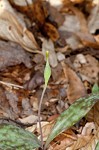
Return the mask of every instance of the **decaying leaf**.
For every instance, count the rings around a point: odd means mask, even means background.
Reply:
[[[77,72],[78,70],[81,76],[83,81],[86,80],[92,83],[94,83],[98,81],[99,77],[99,64],[98,60],[93,57],[92,56],[88,54],[89,55],[85,55],[85,57],[83,54],[83,59],[85,59],[85,63],[80,62],[83,60],[80,59],[80,55],[77,55],[74,61],[74,66]]]
[[[15,42],[19,44],[25,49],[31,52],[35,51],[35,53],[38,48],[38,46],[32,33],[28,31],[23,20],[19,16],[14,10],[11,6],[9,2],[10,1],[5,0],[1,0],[0,3],[0,36],[1,38]]]
[[[73,144],[75,140],[76,142],[77,138],[77,137],[75,133],[71,131],[73,130],[69,129],[68,130],[62,133],[62,134],[55,138],[56,139],[51,142],[48,150],[50,150],[52,146],[52,150],[58,150],[62,148],[64,149],[62,150],[68,150],[66,148]]]
[[[73,70],[67,65],[62,62],[63,67],[65,67],[66,72],[65,70],[68,80],[69,84],[67,90],[67,96],[70,103],[72,103],[77,99],[81,97],[86,95],[86,91],[84,86],[81,80]]]
[[[88,25],[90,33],[95,33],[97,29],[98,31],[99,27],[99,4],[96,5],[96,7],[95,5],[91,11],[91,13],[88,20]],[[99,3],[99,2],[98,1],[98,3]]]
[[[54,121],[50,122],[44,121],[46,122],[41,122],[42,129],[43,137],[43,141],[46,141],[47,138],[50,133],[52,128],[54,124]],[[38,123],[37,125],[37,132],[40,133]]]
[[[18,115],[20,112],[17,105],[18,105],[18,98],[16,94],[17,93],[15,93],[11,91],[12,92],[8,91],[5,91],[5,93],[6,97],[9,102],[10,106],[11,107],[13,112],[14,112],[15,116],[18,117]]]
[[[45,23],[45,31],[47,34],[52,40],[53,41],[55,42],[56,41],[59,39],[59,35],[58,31],[53,25],[49,23]]]
[[[29,90],[32,90],[36,88],[44,83],[44,78],[42,73],[38,71],[39,72],[35,72],[32,78],[28,81],[26,82],[28,83],[25,83],[24,87]]]
[[[26,122],[26,124],[29,123],[27,124],[31,123],[29,124],[36,122],[38,120],[38,116],[32,115],[31,115],[27,117],[22,119],[20,117],[19,119],[21,122],[25,124]]]
[[[50,39],[49,41],[45,39],[43,39],[42,50],[42,51],[45,57],[46,53],[46,49],[47,50],[49,51],[49,62],[52,67],[56,67],[58,63],[57,61],[57,57],[55,51],[54,44]],[[45,60],[46,60],[46,59],[45,58]]]
[[[15,43],[6,42],[2,41],[0,41],[0,71],[5,70],[7,67],[12,66],[19,64],[24,63],[26,67],[31,68],[32,66],[31,61],[29,57],[28,53],[25,52],[20,46],[15,44]]]

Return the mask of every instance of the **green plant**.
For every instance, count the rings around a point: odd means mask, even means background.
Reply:
[[[66,110],[62,113],[61,114],[56,121],[56,122],[45,144],[44,150],[45,149],[46,149],[49,143],[58,135],[65,130],[66,130],[71,127],[75,124],[87,114],[94,105],[99,99],[99,86],[98,88],[95,84],[92,89],[92,94],[88,95],[86,96],[88,97],[84,97],[77,100]]]
[[[86,115],[93,106],[99,99],[99,89],[98,85],[95,84],[92,89],[92,94],[86,96],[77,100],[66,110],[62,113],[60,115],[57,119],[55,124],[43,148],[43,138],[41,124],[40,116],[41,110],[42,101],[46,90],[49,79],[51,75],[51,70],[48,59],[49,55],[49,53],[50,52],[46,51],[46,64],[44,72],[44,76],[45,82],[43,91],[41,96],[38,113],[38,117],[40,130],[41,138],[41,143],[34,134],[24,130],[18,127],[12,125],[6,124],[1,124],[0,127],[0,149],[3,150],[8,150],[8,149],[12,150],[16,149],[17,150],[31,150],[34,148],[42,147],[40,148],[45,149],[46,149],[51,141],[58,135],[65,130],[66,130],[71,127],[75,124],[82,118]],[[98,150],[99,145],[99,141],[96,147],[97,150]]]
[[[40,143],[40,142],[35,135],[23,129],[13,125],[7,124],[0,124],[0,150],[34,150],[32,149],[37,148],[41,146]]]
[[[45,82],[43,91],[41,97],[39,105],[38,114],[38,118],[40,131],[41,137],[41,146],[43,150],[43,137],[42,130],[40,117],[41,115],[40,116],[41,112],[41,107],[43,98],[46,90],[49,79],[51,75],[51,68],[50,67],[48,57],[49,59],[49,51],[46,51],[46,65],[44,71],[44,78]]]

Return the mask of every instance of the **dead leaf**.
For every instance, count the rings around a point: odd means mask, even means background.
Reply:
[[[95,124],[94,122],[88,122],[90,123],[86,123],[81,133],[82,135],[86,136],[87,135],[91,135],[93,133],[94,134],[96,129]]]
[[[92,8],[94,9],[91,9],[91,13],[88,19],[88,25],[90,32],[91,33],[95,33],[97,29],[98,31],[99,27],[99,1],[97,5]]]
[[[26,124],[29,123],[33,123],[37,121],[38,117],[39,116],[31,115],[27,117],[22,119],[20,117],[19,119],[21,122],[25,124],[26,122]]]
[[[33,114],[32,108],[30,104],[30,102],[28,98],[22,98],[22,111],[21,116],[23,117],[28,116]]]
[[[72,103],[79,98],[85,96],[86,95],[86,91],[84,86],[82,82],[75,72],[68,66],[66,64],[65,65],[63,61],[62,63],[63,67],[65,67],[66,72],[65,70],[68,80],[69,84],[67,90],[67,96],[70,103]]]
[[[91,122],[94,121],[99,127],[99,114],[98,116],[99,112],[99,101],[98,103],[94,105],[94,106],[87,115],[86,117],[87,121]]]
[[[60,150],[58,149],[62,150],[66,150],[67,147],[73,144],[76,139],[77,141],[77,138],[73,131],[70,129],[68,130],[63,133],[62,133],[57,137],[50,143],[50,146],[48,150],[50,150],[50,147],[52,147],[52,150]]]
[[[39,72],[36,72],[34,73],[32,78],[28,81],[27,80],[27,84],[26,82],[24,86],[26,88],[24,89],[32,90],[38,87],[44,83],[44,78],[42,73],[38,71]]]
[[[46,61],[46,54],[45,56],[47,49],[49,52],[49,62],[52,67],[56,67],[58,65],[57,58],[55,51],[54,43],[50,40],[43,39],[42,50],[43,55],[44,55]]]
[[[53,42],[54,40],[54,42],[58,40],[60,36],[59,35],[58,31],[53,25],[49,23],[45,23],[44,30],[45,28],[45,32],[50,38],[50,40],[51,38]]]
[[[11,6],[9,2],[10,1],[5,0],[1,0],[0,3],[0,36],[1,38],[15,42],[19,44],[25,49],[28,51],[32,52],[35,51],[35,53],[38,48],[39,50],[39,48],[32,33],[29,31],[28,31],[24,22],[17,14]]]
[[[43,139],[45,142],[47,138],[50,133],[52,128],[54,124],[54,121],[50,122],[41,122],[42,130],[43,135]],[[37,123],[37,132],[40,133],[39,128]]]
[[[28,55],[28,53],[27,53],[23,50],[24,49],[14,43],[7,42],[1,41],[0,42],[0,69],[1,71],[5,69],[10,66],[13,66],[19,64],[24,63],[26,67],[31,68],[32,66],[31,61]]]
[[[86,80],[92,83],[93,83],[97,82],[99,78],[98,73],[99,75],[99,64],[98,60],[93,57],[92,56],[88,54],[88,55],[83,56],[86,58],[84,58],[86,61],[86,63],[82,64],[80,58],[78,61],[78,54],[76,57],[74,61],[74,66],[76,70],[76,71],[80,73],[80,77],[81,76],[83,81]]]
[[[92,137],[93,136],[86,136],[78,135],[78,137],[77,141],[76,141],[72,144],[73,145],[65,149],[68,150],[75,150],[79,149],[79,150],[85,146],[89,143]]]
[[[18,99],[17,94],[13,91],[5,91],[5,93],[6,97],[9,102],[10,107],[11,107],[14,114],[14,117],[17,118],[20,112],[19,108],[18,107]]]

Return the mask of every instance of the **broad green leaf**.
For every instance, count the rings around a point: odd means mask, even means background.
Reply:
[[[96,93],[99,92],[99,88],[98,84],[95,83],[92,88],[92,93]]]
[[[51,141],[58,135],[65,130],[66,130],[71,127],[75,124],[82,118],[87,114],[92,107],[99,99],[99,93],[95,94],[92,94],[87,97],[81,98],[77,100],[66,110],[60,115],[56,121],[56,123],[53,128],[46,142],[45,147],[46,148]]]
[[[99,150],[99,142],[98,142],[95,148],[95,150]]]
[[[23,129],[16,126],[11,125],[7,124],[0,124],[0,150],[34,150],[32,149],[40,147],[40,143],[35,135],[27,131],[26,131]]]
[[[44,73],[45,86],[47,86],[49,79],[51,75],[51,70],[48,59],[49,55],[49,51],[46,51],[46,64],[44,72]]]

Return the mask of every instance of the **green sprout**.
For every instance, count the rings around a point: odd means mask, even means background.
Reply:
[[[49,64],[49,51],[46,51],[46,63],[44,71],[44,78],[45,82],[43,90],[40,101],[39,105],[38,114],[38,119],[40,131],[41,137],[41,146],[43,150],[43,137],[42,130],[40,117],[41,115],[41,107],[43,98],[48,84],[49,78],[50,80],[51,72],[51,68]]]

